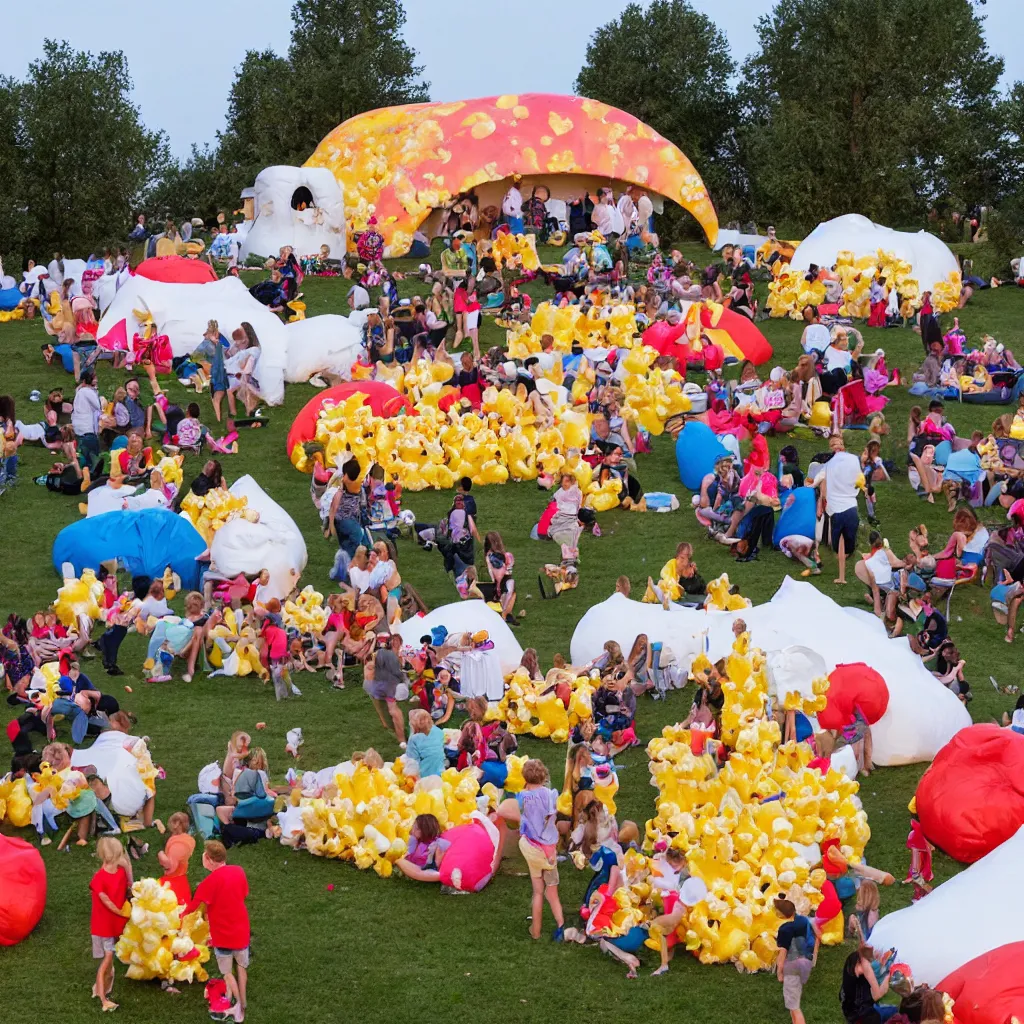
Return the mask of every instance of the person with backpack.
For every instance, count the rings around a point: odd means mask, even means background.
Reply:
[[[779,897],[774,902],[775,912],[785,920],[778,930],[776,939],[778,950],[776,965],[777,978],[783,987],[784,1006],[790,1013],[793,1024],[806,1024],[801,1008],[801,996],[816,961],[821,937],[817,925],[810,919],[797,913],[792,901]]]

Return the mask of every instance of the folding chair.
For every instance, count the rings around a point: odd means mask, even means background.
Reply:
[[[947,592],[945,615],[948,623],[949,619],[952,596],[957,587],[973,583],[978,575],[980,563],[973,563],[963,568],[970,570],[968,575],[954,579],[932,577],[931,586]]]

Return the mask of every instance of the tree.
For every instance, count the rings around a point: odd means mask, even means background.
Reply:
[[[18,132],[19,84],[12,78],[0,78],[0,260],[3,264],[5,274],[16,274],[25,256],[26,208],[23,187],[24,156]]]
[[[685,152],[703,178],[720,214],[742,215],[747,185],[736,160],[737,101],[729,83],[736,70],[725,35],[706,15],[695,10],[686,0],[654,0],[645,11],[638,3],[629,3],[618,18],[597,29],[587,47],[585,63],[574,84],[577,94],[617,106],[644,121]]]
[[[165,136],[145,129],[138,109],[130,100],[132,85],[126,59],[121,51],[93,54],[74,50],[65,42],[46,40],[42,58],[30,64],[26,81],[17,90],[17,116],[14,122],[22,162],[20,190],[25,207],[25,244],[27,253],[40,260],[56,250],[78,255],[125,236],[134,211],[162,171],[168,157]]]
[[[1004,63],[988,52],[979,15],[969,0],[780,0],[773,12],[759,21],[760,49],[745,64],[741,93],[745,117],[740,141],[760,219],[779,219],[803,230],[841,213],[858,212],[893,226],[916,223],[930,204],[948,200],[966,207],[998,199],[1002,186],[999,163],[1005,142],[1004,124],[995,112],[999,105],[997,85]]]
[[[405,42],[402,33],[406,18],[401,0],[296,0],[292,8],[293,26],[289,56],[302,95],[300,124],[296,124],[297,140],[301,139],[308,155],[328,132],[347,119],[372,109],[429,100],[429,85],[420,78],[424,67],[415,64],[417,52]]]
[[[240,203],[238,179],[232,167],[224,163],[216,150],[209,146],[201,148],[193,145],[189,158],[185,162],[171,161],[162,177],[147,198],[144,208],[158,220],[166,216],[200,216],[208,223],[215,222],[218,212],[224,212],[231,222],[231,214]]]
[[[275,163],[301,164],[309,157],[323,137],[340,123],[369,109],[428,100],[428,85],[419,79],[423,68],[415,64],[416,54],[401,35],[406,16],[399,0],[296,0],[292,9],[293,26],[287,58],[269,51],[248,53],[232,84],[226,130],[220,138],[220,159],[235,168],[239,180],[250,183],[261,169]]]

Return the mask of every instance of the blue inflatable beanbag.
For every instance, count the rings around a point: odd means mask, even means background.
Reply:
[[[782,510],[777,519],[773,530],[772,543],[777,548],[782,538],[793,535],[798,535],[814,539],[816,527],[816,509],[817,493],[814,488],[804,486],[781,493]]]
[[[11,311],[17,308],[25,297],[17,287],[5,289],[0,289],[0,311]]]
[[[181,578],[183,589],[198,589],[201,575],[201,564],[195,558],[206,550],[206,543],[189,520],[166,509],[157,508],[137,511],[113,511],[75,522],[64,528],[55,539],[52,556],[54,567],[60,574],[62,565],[68,561],[78,576],[84,568],[98,570],[102,562],[117,558],[130,576],[145,575],[155,578],[161,577],[168,566]]]
[[[719,440],[710,427],[700,421],[688,421],[679,434],[676,443],[676,458],[681,481],[688,490],[699,491],[704,476],[714,471],[714,463],[720,456],[729,454],[728,450]]]

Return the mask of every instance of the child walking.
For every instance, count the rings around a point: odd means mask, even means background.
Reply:
[[[157,854],[158,860],[165,873],[159,882],[174,892],[180,905],[185,905],[191,900],[191,891],[187,875],[189,860],[195,848],[195,840],[189,833],[190,821],[188,815],[182,812],[174,812],[167,821],[168,835],[164,849]]]
[[[556,850],[559,837],[556,824],[558,791],[548,786],[549,778],[548,769],[542,761],[530,758],[523,767],[524,789],[516,795],[520,816],[520,833],[519,848],[528,866],[532,884],[532,918],[530,932],[532,939],[539,939],[542,929],[543,907],[546,898],[557,926],[552,934],[552,940],[558,942],[563,940],[564,917],[558,891],[559,879],[556,856]]]
[[[101,1000],[102,1011],[114,1011],[119,1006],[110,999],[114,981],[113,957],[116,943],[131,912],[125,905],[133,878],[130,862],[120,842],[113,837],[103,837],[97,841],[96,853],[102,864],[90,882],[92,905],[90,920],[93,958],[100,961],[91,995]]]
[[[228,1013],[234,1021],[243,1022],[246,1006],[247,973],[249,964],[250,923],[245,901],[249,892],[246,874],[241,866],[227,864],[225,846],[218,841],[211,840],[205,843],[202,861],[203,866],[209,873],[197,887],[194,895],[182,915],[193,912],[201,903],[206,905],[211,942],[218,967],[223,976],[228,997],[234,1003]],[[234,972],[237,967],[237,980]]]

